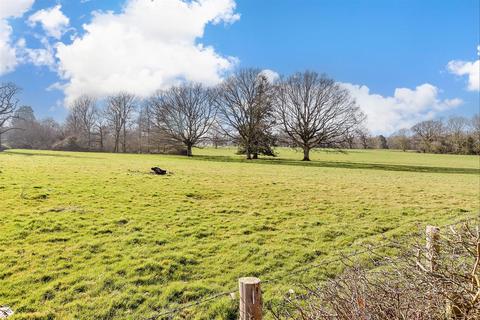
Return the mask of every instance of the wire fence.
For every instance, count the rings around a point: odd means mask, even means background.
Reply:
[[[156,314],[148,318],[145,319],[148,320],[154,320],[158,319],[163,318],[169,315],[175,314],[179,312],[192,307],[201,305],[205,303],[216,299],[222,297],[230,295],[235,292],[233,291],[235,290],[230,290],[230,291],[218,293],[199,300],[193,302],[187,303],[178,307],[162,312]]]
[[[411,240],[415,236],[419,236],[421,232],[417,231],[418,232],[409,233],[401,236],[395,240],[391,239],[383,238],[383,243],[374,246],[370,246],[364,249],[348,253],[342,252],[337,252],[335,258],[325,259],[318,263],[311,264],[308,266],[289,271],[287,275],[282,275],[282,277],[270,278],[267,276],[261,279],[262,284],[271,284],[283,282],[287,279],[303,274],[311,270],[328,266],[334,263],[338,263],[358,256],[364,254],[371,253],[378,249],[387,248],[399,247],[401,241],[407,239]],[[233,289],[207,296],[201,299],[180,305],[176,307],[158,312],[150,317],[144,318],[144,320],[170,319],[181,311],[210,302],[219,298],[229,296],[233,299],[235,299],[237,288],[233,288]],[[480,211],[477,216],[466,218],[453,223],[437,226],[441,228],[450,228],[477,219],[480,221]],[[421,223],[417,223],[417,230],[420,230]]]

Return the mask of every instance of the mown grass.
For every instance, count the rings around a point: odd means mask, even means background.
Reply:
[[[230,149],[195,149],[197,155],[191,159],[173,156],[147,155],[125,155],[14,150],[0,153],[0,206],[2,214],[0,228],[0,305],[9,305],[17,312],[13,319],[143,319],[163,310],[217,293],[236,289],[238,277],[252,275],[265,279],[277,279],[263,286],[266,303],[279,298],[297,281],[318,279],[338,273],[340,265],[332,264],[295,276],[292,271],[338,256],[338,252],[351,251],[366,243],[380,243],[384,239],[410,233],[418,223],[444,224],[478,215],[480,204],[480,159],[474,156],[430,155],[389,151],[314,152],[311,163],[299,162],[300,153],[280,148],[278,159],[243,160]],[[180,313],[176,318],[197,319],[236,319],[236,302],[224,297]],[[154,164],[174,172],[167,176],[153,176],[147,172]]]

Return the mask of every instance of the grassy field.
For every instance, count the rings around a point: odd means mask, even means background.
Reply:
[[[192,159],[175,156],[53,152],[16,150],[0,153],[0,305],[8,305],[17,312],[13,319],[144,319],[162,310],[216,293],[236,289],[238,276],[257,275],[263,280],[278,279],[263,286],[266,302],[280,298],[297,280],[311,280],[335,274],[340,266],[333,264],[296,276],[288,276],[294,270],[338,256],[338,252],[348,252],[366,243],[379,243],[382,239],[404,235],[415,229],[417,224],[435,223],[441,225],[477,215],[480,207],[480,157],[471,156],[435,155],[386,151],[315,151],[310,163],[301,162],[299,152],[280,148],[278,158],[247,161],[234,154],[235,149],[197,149]],[[235,319],[237,303],[225,296],[198,307],[182,311],[176,318],[195,319]],[[174,172],[169,176],[154,176],[147,173],[154,164]]]

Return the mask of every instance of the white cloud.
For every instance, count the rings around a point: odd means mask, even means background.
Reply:
[[[403,128],[408,128],[417,122],[435,117],[442,111],[456,107],[464,102],[459,98],[442,100],[438,98],[439,91],[437,87],[427,83],[418,86],[414,89],[404,88],[399,88],[395,89],[393,96],[384,96],[377,94],[370,93],[370,89],[366,86],[356,85],[348,83],[341,83],[342,86],[350,91],[363,112],[367,115],[367,127],[375,134],[387,134]]]
[[[261,71],[261,75],[262,73],[267,79],[270,83],[273,83],[280,79],[280,75],[276,72],[272,70],[268,69],[265,69]]]
[[[38,24],[40,24],[47,35],[57,39],[60,39],[67,29],[70,22],[68,17],[64,15],[61,9],[61,5],[57,5],[51,8],[39,10],[29,17],[28,22],[32,27]]]
[[[8,22],[8,19],[13,18],[17,18],[23,15],[33,4],[34,0],[1,0],[0,3],[0,75],[7,73],[14,70],[18,63],[16,50],[11,41],[12,29]]]
[[[86,34],[73,40],[71,44],[58,44],[56,57],[59,61],[59,72],[66,82],[64,89],[68,101],[85,93],[102,96],[121,91],[130,91],[145,97],[160,88],[166,87],[183,80],[195,81],[207,84],[214,84],[220,81],[224,72],[232,68],[236,59],[221,56],[211,47],[206,47],[197,41],[202,38],[206,24],[232,23],[240,17],[235,12],[235,0],[199,0],[195,1],[169,0],[158,1],[146,0],[128,0],[121,13],[103,12],[95,12],[91,23],[83,25]]]
[[[54,55],[54,48],[50,44],[46,38],[39,39],[45,48],[40,48],[34,49],[26,47],[26,40],[22,37],[16,44],[17,51],[17,55],[20,56],[20,61],[23,63],[31,63],[36,66],[46,66],[53,70],[55,69],[55,65],[56,63]]]
[[[477,60],[472,62],[468,61],[453,60],[448,63],[447,68],[450,72],[458,76],[468,76],[468,84],[467,89],[470,91],[480,91],[480,59]],[[476,49],[480,51],[480,46]]]
[[[11,17],[15,18],[20,17],[33,5],[34,1],[35,0],[2,0],[0,3],[0,19],[8,18]]]
[[[46,66],[51,67],[53,68],[55,64],[55,60],[53,55],[51,51],[50,50],[41,48],[37,49],[28,49],[27,47],[26,51],[29,61],[36,66]]]
[[[17,63],[15,48],[12,47],[10,43],[11,28],[5,20],[0,20],[0,75],[4,74],[11,71],[16,67]]]

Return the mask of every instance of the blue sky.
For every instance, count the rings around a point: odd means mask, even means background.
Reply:
[[[13,81],[23,88],[22,103],[33,107],[38,117],[52,117],[61,121],[67,113],[65,106],[77,96],[86,93],[101,97],[119,89],[137,91],[140,96],[146,96],[153,90],[166,87],[182,79],[214,84],[238,67],[260,67],[284,74],[308,69],[328,74],[350,90],[369,117],[369,127],[373,132],[388,133],[421,120],[458,114],[468,116],[479,112],[478,76],[480,69],[477,47],[480,43],[480,0],[447,1],[317,0],[202,0],[194,7],[186,7],[181,0],[0,0],[0,20],[13,30],[8,37],[0,37],[0,49],[7,47],[15,50],[16,62],[7,71],[0,50],[0,82]]]

